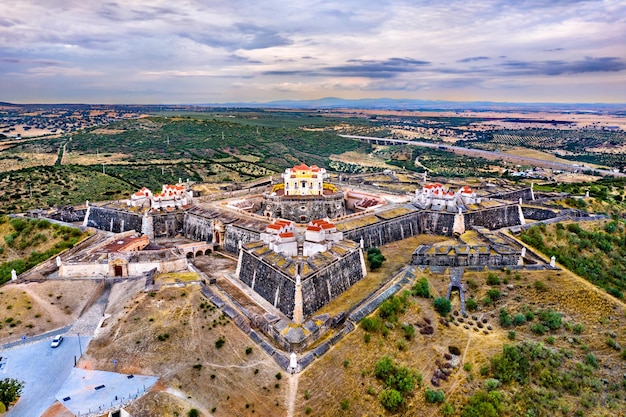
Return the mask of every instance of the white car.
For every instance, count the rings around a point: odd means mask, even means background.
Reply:
[[[61,335],[56,335],[52,341],[51,343],[51,347],[54,348],[58,347],[60,345],[63,340],[63,336]]]

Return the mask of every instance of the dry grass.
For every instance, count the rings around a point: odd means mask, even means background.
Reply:
[[[48,281],[41,283],[14,284],[9,283],[1,287],[0,297],[0,341],[7,342],[19,339],[23,335],[30,336],[39,334],[71,324],[75,320],[96,287],[95,281],[63,281]]]
[[[192,272],[173,272],[171,273],[162,273],[155,277],[155,282],[157,285],[161,285],[169,283],[178,283],[182,282],[197,281],[199,278],[199,274]]]
[[[109,330],[98,336],[91,344],[82,366],[92,366],[97,369],[113,371],[112,358],[119,359],[118,372],[159,375],[163,386],[133,404],[129,410],[135,417],[182,414],[195,407],[207,416],[212,408],[216,406],[215,416],[249,415],[253,409],[256,415],[285,415],[286,411],[284,403],[287,382],[283,378],[280,382],[274,377],[280,370],[276,363],[257,346],[219,311],[213,307],[208,307],[209,303],[201,294],[198,287],[193,285],[185,288],[165,288],[153,296],[141,293],[126,303],[122,312],[105,327]],[[225,344],[219,350],[215,344],[219,337],[225,338]],[[247,346],[254,346],[250,354],[244,353]]]
[[[365,154],[360,152],[351,151],[336,155],[332,154],[329,158],[330,160],[343,162],[349,164],[353,164],[360,165],[368,167],[377,167],[385,169],[398,169],[396,167],[386,164],[384,159],[377,157],[372,154]]]
[[[4,159],[0,160],[0,172],[3,172],[39,166],[53,166],[57,158],[57,154],[47,153],[31,153],[13,152],[12,156],[21,158],[21,160],[11,159]]]
[[[368,265],[368,273],[366,277],[354,285],[321,309],[315,314],[330,314],[332,317],[342,311],[346,311],[363,300],[363,297],[369,294],[398,273],[404,267],[411,261],[412,253],[420,244],[429,244],[447,239],[439,236],[425,235],[419,235],[401,241],[385,245],[379,248],[386,259],[381,268],[375,271],[370,271]]]

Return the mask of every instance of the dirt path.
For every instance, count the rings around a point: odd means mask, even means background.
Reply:
[[[28,286],[24,285],[19,287],[28,294],[35,301],[38,306],[44,310],[53,318],[58,317],[61,313],[58,308],[52,307],[49,301],[45,300],[35,293],[28,287]]]
[[[294,415],[298,390],[298,386],[300,374],[296,373],[289,376],[289,388],[287,394],[286,402],[287,408],[287,417],[293,417]]]
[[[199,411],[200,411],[200,415],[212,417],[213,415],[199,403],[190,397],[186,394],[174,388],[170,387],[163,391],[190,404]]]

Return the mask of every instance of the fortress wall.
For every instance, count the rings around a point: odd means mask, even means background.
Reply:
[[[171,213],[157,214],[153,215],[153,224],[154,236],[155,238],[162,237],[173,237],[182,232],[183,228],[184,212],[177,212],[175,213]]]
[[[468,230],[473,226],[480,226],[485,227],[491,230],[522,224],[520,218],[518,204],[507,205],[507,206],[481,210],[481,211],[465,213],[464,215],[466,231]]]
[[[364,277],[361,267],[361,255],[360,250],[356,250],[309,278],[302,281],[303,308],[303,313],[304,317],[308,317],[342,293]]]
[[[521,197],[524,202],[532,201],[532,192],[530,187],[522,189],[508,192],[496,193],[489,196],[491,198],[506,200],[514,201],[518,202]]]
[[[224,247],[225,250],[232,253],[237,254],[239,253],[239,242],[245,244],[254,241],[260,240],[260,233],[256,231],[251,230],[242,228],[236,225],[226,225],[226,230],[225,234]]]
[[[522,206],[522,212],[525,218],[539,221],[546,220],[557,217],[559,215],[556,211],[540,207],[536,207]]]
[[[422,222],[420,213],[416,212],[400,217],[355,229],[344,232],[344,238],[359,242],[363,239],[365,249],[379,246],[413,236],[422,233],[424,229]]]
[[[131,230],[141,232],[142,228],[142,215],[133,213],[104,207],[90,206],[89,215],[87,225],[102,230],[110,231],[115,233],[119,233]]]
[[[448,236],[452,236],[453,234],[454,222],[455,214],[446,212],[420,212],[420,222],[423,232],[424,233]]]
[[[187,238],[195,241],[211,243],[213,239],[213,220],[190,213],[185,213],[183,224],[183,235]]]
[[[276,307],[284,314],[293,319],[293,313],[295,302],[295,283],[285,275],[260,260],[245,250],[243,250],[240,267],[240,274],[239,278],[267,301]],[[278,298],[275,297],[278,292]]]

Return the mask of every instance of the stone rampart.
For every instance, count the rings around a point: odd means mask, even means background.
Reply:
[[[239,278],[267,301],[277,308],[288,317],[293,318],[293,314],[295,302],[295,282],[289,277],[270,265],[262,261],[245,250],[241,250],[240,273]]]
[[[344,238],[359,242],[363,239],[364,248],[376,247],[399,240],[414,236],[424,232],[423,223],[421,219],[421,214],[417,212],[412,212],[399,217],[380,221],[376,223],[344,231]]]
[[[466,230],[470,230],[472,226],[480,226],[485,227],[491,230],[522,224],[522,220],[520,214],[519,205],[515,204],[491,208],[487,208],[479,211],[465,213],[464,216]]]
[[[526,206],[522,205],[522,210],[524,217],[530,219],[540,221],[551,219],[559,216],[559,213],[555,210],[540,207],[532,206]]]
[[[235,224],[226,225],[226,230],[224,244],[224,249],[229,252],[235,254],[239,254],[239,243],[244,244],[254,241],[260,240],[260,232],[253,230],[247,229],[239,226]]]
[[[133,213],[105,207],[90,206],[89,211],[89,217],[87,220],[86,225],[102,230],[118,233],[133,230],[140,232],[142,231],[142,214]]]
[[[521,197],[523,202],[528,202],[533,200],[533,193],[530,187],[521,189],[512,191],[507,191],[491,194],[490,193],[489,198],[513,201],[518,202]]]
[[[185,215],[183,225],[183,235],[187,238],[195,241],[211,243],[213,239],[214,227],[213,220],[199,215],[187,212]]]
[[[361,266],[361,254],[360,250],[356,250],[346,256],[336,261],[319,271],[309,278],[302,280],[303,312],[305,318],[309,316],[363,278],[363,272]]]
[[[174,213],[160,213],[152,215],[153,221],[153,232],[155,238],[162,237],[173,237],[183,232],[184,212],[176,212]]]

